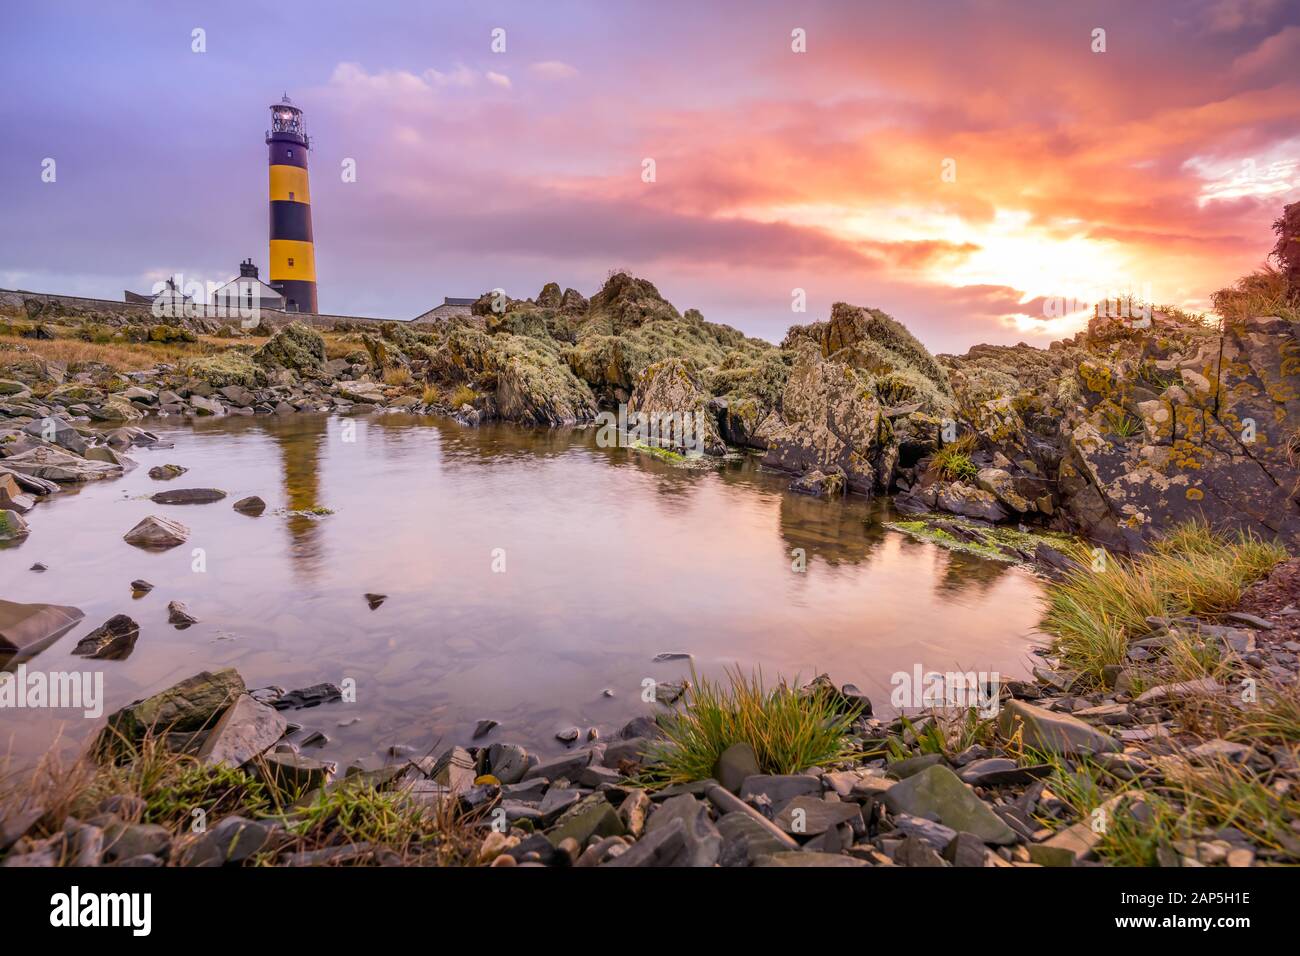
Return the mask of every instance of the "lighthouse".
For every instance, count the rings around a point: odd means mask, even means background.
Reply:
[[[266,136],[269,160],[270,232],[269,285],[283,296],[286,310],[316,313],[318,308],[308,173],[308,153],[311,142],[304,132],[301,110],[292,104],[286,94],[281,103],[271,105],[272,125]]]

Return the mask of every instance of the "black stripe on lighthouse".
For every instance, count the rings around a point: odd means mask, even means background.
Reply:
[[[309,204],[294,201],[270,201],[270,238],[314,242]]]

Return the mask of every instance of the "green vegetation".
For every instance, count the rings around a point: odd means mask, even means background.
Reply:
[[[946,480],[953,481],[958,480],[967,481],[974,480],[978,474],[978,470],[967,453],[959,449],[954,445],[948,445],[938,450],[932,457],[930,467],[939,475]]]
[[[1013,525],[979,525],[954,516],[922,517],[884,523],[885,528],[901,532],[919,540],[931,542],[952,550],[972,554],[986,559],[1014,563],[1022,560],[1020,552],[1033,553],[1039,543],[1046,542],[1058,548],[1074,545],[1075,539],[1066,534],[1038,529],[1023,532]],[[971,536],[957,536],[940,525],[958,526],[970,530]]]
[[[692,675],[683,709],[660,721],[665,737],[653,746],[646,762],[652,766],[653,782],[667,784],[710,778],[720,755],[731,745],[742,742],[752,745],[763,773],[797,773],[810,766],[826,766],[850,758],[856,753],[849,734],[859,710],[843,707],[844,701],[835,695],[794,689],[782,681],[770,689],[765,688],[760,673],[746,677],[738,668],[719,683]]]
[[[1283,547],[1246,534],[1220,535],[1201,522],[1189,522],[1174,529],[1156,542],[1151,552],[1132,559],[1104,555],[1094,571],[1094,552],[1080,545],[1071,550],[1082,567],[1049,587],[1043,629],[1054,637],[1064,665],[1099,684],[1104,666],[1124,663],[1129,641],[1151,630],[1145,618],[1222,612],[1235,606],[1246,586],[1263,577],[1288,555]]]

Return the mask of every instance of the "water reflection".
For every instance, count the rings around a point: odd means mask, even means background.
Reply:
[[[39,655],[43,668],[76,668],[75,641],[116,613],[130,613],[142,626],[130,660],[105,662],[109,710],[206,668],[236,666],[251,685],[300,686],[348,677],[358,682],[357,704],[308,711],[309,723],[332,739],[322,756],[342,760],[371,755],[389,744],[469,743],[476,720],[491,716],[503,725],[491,736],[554,752],[554,732],[570,724],[612,730],[653,707],[640,702],[641,681],[681,678],[687,663],[652,664],[661,651],[691,652],[701,673],[717,677],[729,666],[760,667],[771,677],[827,672],[876,693],[878,711],[887,712],[889,674],[921,664],[1023,673],[1027,638],[1037,618],[1038,582],[1022,570],[959,555],[881,528],[888,505],[854,499],[827,501],[789,495],[784,477],[761,470],[754,455],[695,471],[632,450],[599,448],[594,429],[529,430],[500,425],[474,429],[407,415],[334,418],[300,415],[158,423],[175,450],[138,453],[140,469],[39,506],[26,544],[0,553],[1,597],[81,606],[86,624]],[[193,574],[189,547],[155,555],[124,545],[121,533],[150,512],[180,518],[209,557],[207,574]],[[220,504],[168,508],[150,503],[149,467],[168,460],[187,466],[186,484],[225,488],[232,497]],[[54,725],[46,715],[4,716],[36,748]],[[201,622],[183,633],[166,626],[166,602],[187,601]],[[248,493],[265,497],[269,510],[259,519],[233,514],[229,504]],[[127,583],[140,576],[156,584],[150,596],[131,602]],[[334,510],[317,519],[287,514],[317,508]],[[24,571],[36,559],[51,565],[44,575]],[[390,595],[371,611],[364,592]],[[792,567],[796,548],[807,554],[802,573]]]

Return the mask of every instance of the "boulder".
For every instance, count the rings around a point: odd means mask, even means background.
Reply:
[[[170,480],[180,476],[189,470],[185,467],[174,464],[163,464],[165,465],[155,466],[150,469],[148,473],[149,477],[155,480]]]
[[[751,745],[745,742],[740,742],[732,745],[722,752],[713,770],[713,776],[724,788],[733,793],[738,793],[747,778],[762,774],[756,753]]]
[[[245,692],[244,681],[232,667],[214,672],[205,671],[186,679],[155,695],[132,703],[109,716],[106,729],[111,736],[120,735],[128,741],[139,740],[147,731],[190,732],[207,729],[218,715]]]
[[[266,367],[287,369],[298,372],[320,372],[326,361],[325,341],[321,335],[300,322],[292,322],[276,332],[269,341],[253,354],[252,359],[256,364]]]
[[[0,542],[10,541],[25,537],[29,532],[29,528],[25,520],[17,510],[6,508],[0,508]]]
[[[709,395],[680,358],[672,358],[648,365],[638,378],[628,405],[629,423],[649,431],[643,439],[647,444],[683,453],[723,455],[727,449],[718,432],[716,415],[708,409]]]
[[[189,538],[189,529],[181,523],[172,519],[155,516],[150,516],[143,519],[123,536],[125,541],[139,547],[150,549],[165,549],[181,545]]]
[[[234,510],[242,514],[250,516],[259,516],[265,511],[267,506],[265,501],[257,496],[248,496],[235,502],[233,506]]]
[[[21,430],[25,433],[60,447],[79,456],[85,456],[89,444],[72,425],[61,419],[53,417],[34,419]]]
[[[843,475],[847,490],[862,494],[871,494],[876,484],[876,463],[879,459],[878,439],[881,428],[881,409],[873,393],[855,370],[845,364],[825,361],[815,349],[805,345],[797,354],[783,393],[781,418],[768,437],[770,448],[762,460],[762,465],[798,475],[814,471]]]
[[[957,515],[992,522],[998,522],[1008,519],[1009,515],[992,493],[959,481],[946,484],[939,490],[936,503],[938,508]]]
[[[119,465],[88,460],[57,447],[36,447],[4,459],[5,469],[49,481],[66,483],[90,481],[122,476],[124,469]]]
[[[127,615],[118,614],[80,640],[72,652],[75,655],[97,659],[122,660],[129,656],[139,635],[139,625]]]

